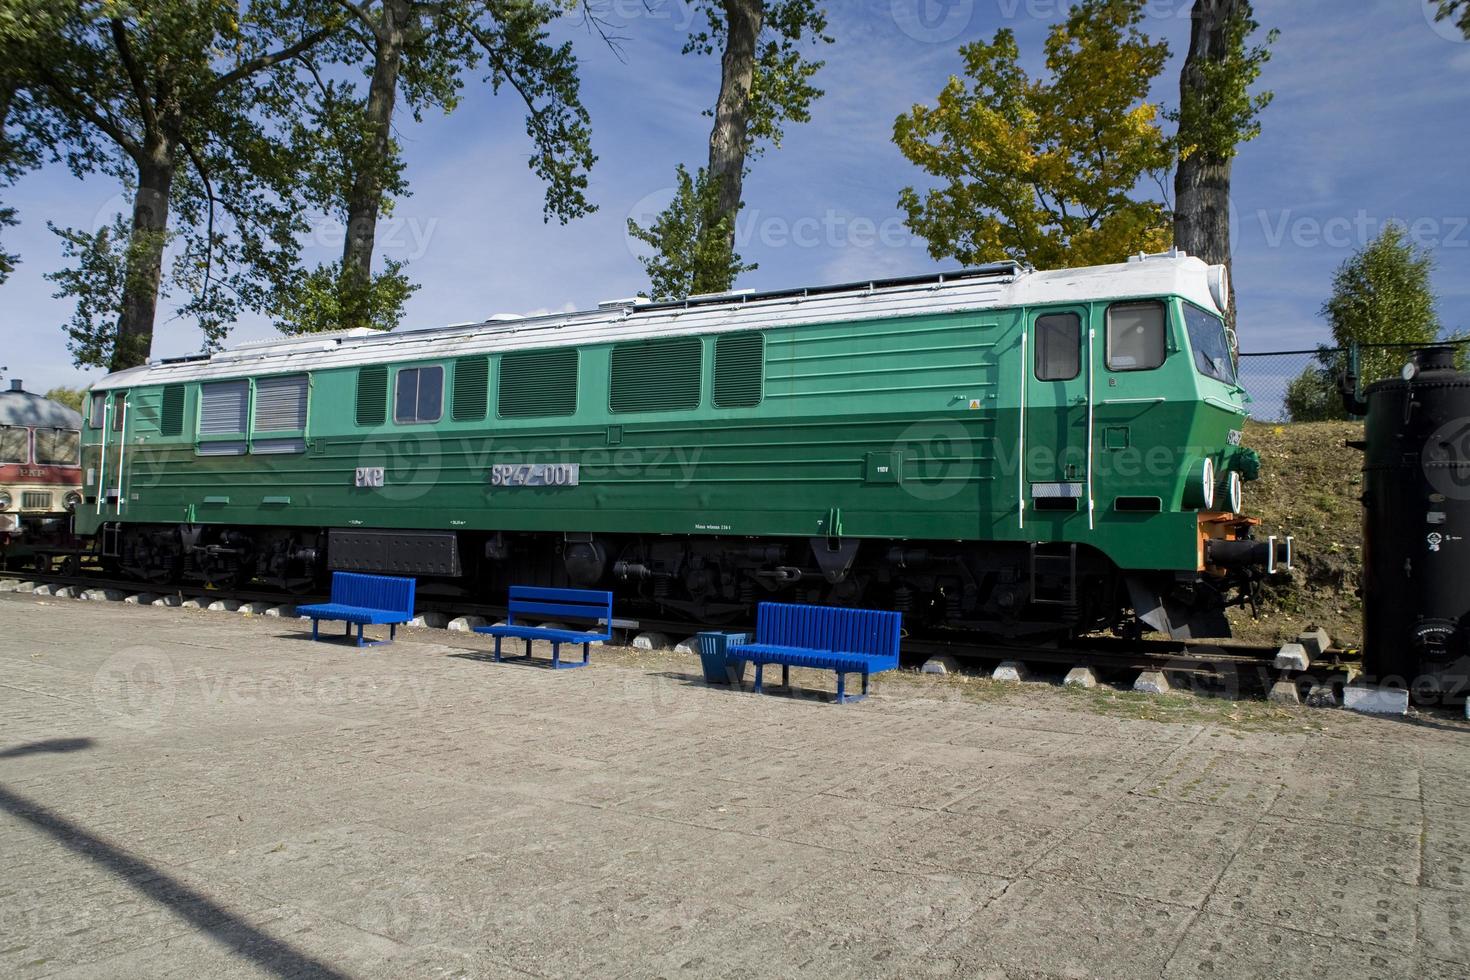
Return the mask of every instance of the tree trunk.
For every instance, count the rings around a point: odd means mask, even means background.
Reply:
[[[1180,160],[1175,177],[1174,237],[1176,246],[1210,264],[1224,264],[1232,274],[1230,214],[1231,159],[1214,152],[1197,151]],[[1207,99],[1207,80],[1203,71],[1205,64],[1228,56],[1229,36],[1228,25],[1234,18],[1250,15],[1248,0],[1196,0],[1193,10],[1190,45],[1180,78],[1181,101]],[[1234,278],[1231,274],[1227,323],[1233,330],[1236,320]]]
[[[145,363],[150,355],[161,277],[163,254],[166,242],[172,180],[175,168],[173,141],[165,138],[152,139],[138,165],[138,182],[133,205],[133,220],[126,259],[121,311],[109,369],[114,372]]]
[[[382,196],[382,169],[390,153],[391,129],[398,79],[412,15],[412,0],[385,0],[376,38],[373,69],[365,112],[368,136],[366,157],[358,161],[347,203],[347,227],[341,268],[347,289],[343,327],[365,326],[371,314],[366,307],[366,289],[371,281],[374,243]]]
[[[763,26],[765,0],[724,0],[726,35],[723,55],[721,84],[710,137],[708,171],[711,180],[718,182],[719,193],[716,213],[712,217],[714,222],[728,220],[730,246],[733,250],[735,221],[741,205],[745,159],[747,149],[751,89],[755,70],[756,43]]]

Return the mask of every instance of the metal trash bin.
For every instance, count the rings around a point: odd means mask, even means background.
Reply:
[[[748,643],[748,633],[700,632],[697,637],[704,678],[707,684],[725,684],[738,686],[742,683],[748,661],[743,658],[730,658],[727,653],[728,647]]]

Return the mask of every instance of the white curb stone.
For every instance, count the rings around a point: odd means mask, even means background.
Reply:
[[[1171,690],[1171,686],[1163,671],[1143,671],[1135,682],[1133,690],[1140,693],[1157,694],[1168,694]]]
[[[670,645],[669,638],[665,634],[657,632],[644,632],[636,635],[632,641],[633,648],[641,650],[656,651],[668,649]]]
[[[239,606],[237,611],[243,615],[247,615],[264,616],[272,607],[272,603],[261,601],[243,603]]]
[[[104,601],[115,602],[122,601],[127,597],[127,593],[121,590],[113,589],[93,589],[85,591],[82,595],[82,598],[92,601]]]
[[[943,676],[958,673],[958,661],[954,656],[942,654],[928,658],[922,667],[921,672],[925,674],[931,674]]]
[[[178,595],[167,595],[155,599],[150,603],[152,606],[176,608],[180,607],[184,604]]]
[[[1095,673],[1091,668],[1084,666],[1079,666],[1071,669],[1065,677],[1063,682],[1064,686],[1091,689],[1097,687],[1098,681]]]
[[[8,579],[6,580],[0,580],[0,593],[6,593],[15,592],[21,584],[19,580]]]
[[[1407,715],[1409,703],[1409,693],[1407,689],[1387,688],[1377,688],[1365,686],[1351,685],[1344,689],[1344,708],[1362,713],[1399,716]]]
[[[208,608],[208,601],[197,598],[190,598],[179,603],[182,608],[199,610]]]
[[[1301,642],[1289,642],[1282,645],[1275,658],[1274,663],[1275,668],[1281,670],[1306,671],[1310,666],[1311,655],[1308,650]]]
[[[444,613],[430,611],[416,615],[408,625],[423,629],[443,629],[447,627],[449,619]]]
[[[13,591],[18,594],[32,594],[37,586],[35,582],[21,581],[15,584]]]
[[[160,598],[157,594],[151,593],[136,593],[124,597],[122,601],[126,604],[133,605],[149,605],[154,604],[156,600]]]
[[[473,616],[463,616],[450,620],[447,627],[449,631],[470,633],[477,627],[486,625],[486,621],[483,617]]]
[[[1029,680],[1030,676],[1028,670],[1024,664],[1018,661],[1005,661],[996,667],[992,675],[993,680],[1005,682],[1021,682]]]
[[[271,607],[265,611],[263,615],[270,618],[285,618],[287,619],[298,618],[297,607],[289,604],[284,604]]]
[[[694,655],[699,653],[698,637],[689,637],[676,644],[673,651],[680,654]]]
[[[223,612],[236,612],[240,610],[242,605],[238,600],[228,599],[221,599],[209,603],[206,607],[208,611]]]

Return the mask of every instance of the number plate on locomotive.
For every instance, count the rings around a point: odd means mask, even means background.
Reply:
[[[490,484],[494,487],[561,487],[578,486],[580,482],[580,463],[555,463],[551,464],[497,464],[490,468]]]

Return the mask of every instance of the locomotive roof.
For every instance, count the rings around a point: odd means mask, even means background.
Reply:
[[[0,425],[51,428],[80,429],[82,419],[79,413],[57,402],[29,392],[8,390],[0,392]]]
[[[499,316],[480,322],[386,333],[363,328],[242,344],[213,354],[161,359],[102,378],[93,390],[462,356],[472,354],[864,320],[1170,295],[1181,296],[1206,309],[1218,310],[1210,288],[1211,266],[1194,257],[1173,252],[1157,256],[1140,256],[1125,263],[1041,272],[1010,262],[942,274],[765,292],[742,291],[657,304],[640,299],[602,303],[597,309],[531,317]]]

